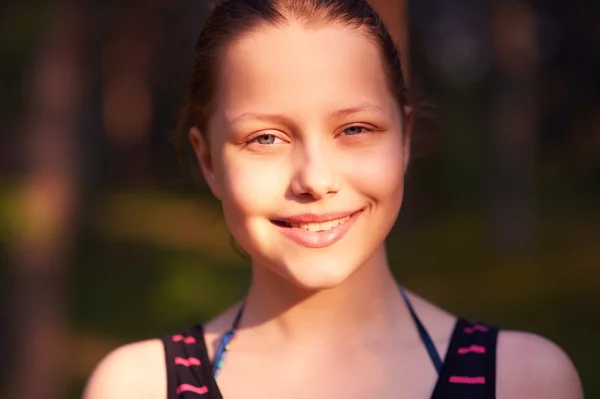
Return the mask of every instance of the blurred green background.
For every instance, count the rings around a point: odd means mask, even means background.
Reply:
[[[0,235],[2,312],[0,322],[0,390],[6,398],[77,398],[93,366],[111,349],[130,341],[156,337],[208,319],[244,295],[250,276],[248,263],[233,250],[218,205],[195,175],[182,172],[169,140],[186,87],[193,59],[193,46],[212,2],[181,0],[21,2],[7,0],[0,7]],[[404,208],[388,242],[391,263],[400,283],[457,314],[506,328],[532,331],[550,337],[568,352],[581,373],[587,398],[600,398],[600,388],[594,365],[600,353],[597,330],[600,320],[600,163],[600,33],[598,5],[580,0],[562,4],[546,2],[412,1],[374,0],[401,44],[421,113],[415,133],[412,169],[408,177]]]

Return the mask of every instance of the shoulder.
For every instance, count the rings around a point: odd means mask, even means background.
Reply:
[[[515,331],[500,331],[498,336],[497,357],[497,398],[502,399],[512,399],[537,397],[549,399],[582,399],[583,395],[581,383],[577,372],[571,360],[561,348],[551,341],[541,336],[530,333]]]
[[[159,338],[125,345],[118,348],[109,353],[98,365],[89,379],[83,395],[82,399],[123,399],[132,397],[153,399],[158,398],[164,399],[167,391],[165,358],[163,344]]]

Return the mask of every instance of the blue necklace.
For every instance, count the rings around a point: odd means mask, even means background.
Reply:
[[[238,311],[231,328],[223,334],[218,348],[214,358],[212,370],[214,379],[216,379],[223,364],[228,347],[230,343],[234,338],[242,317],[245,307],[245,300],[241,305]],[[441,371],[442,361],[428,333],[415,312],[413,307],[402,286],[398,286],[402,297],[407,306],[411,316],[415,323],[422,341],[424,343],[438,373]]]
[[[212,370],[214,379],[216,379],[223,364],[225,357],[229,344],[234,338],[242,317],[245,307],[245,300],[241,305],[238,311],[231,328],[223,334],[221,338],[220,343],[214,358]]]

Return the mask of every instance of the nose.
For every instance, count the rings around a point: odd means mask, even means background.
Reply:
[[[298,157],[297,163],[296,172],[291,184],[292,190],[297,196],[317,200],[323,199],[333,195],[339,191],[339,183],[338,174],[335,167],[335,159],[322,144],[313,144],[302,149],[302,156]]]

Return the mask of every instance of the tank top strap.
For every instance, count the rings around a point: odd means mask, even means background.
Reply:
[[[415,311],[410,300],[402,287],[403,286],[399,286],[400,292],[405,303],[416,326],[421,340],[424,345],[433,364],[438,374],[441,372],[442,366],[442,361],[440,356],[436,348],[430,335],[418,316]]]
[[[468,321],[464,319],[459,319],[456,324],[438,380],[431,399],[465,398],[474,399],[495,399],[496,383],[496,353],[498,328],[489,326],[482,323]]]
[[[198,325],[179,333],[161,337],[165,351],[167,379],[167,399],[222,399],[221,395],[212,374],[212,369],[204,339],[204,333],[202,325]]]

